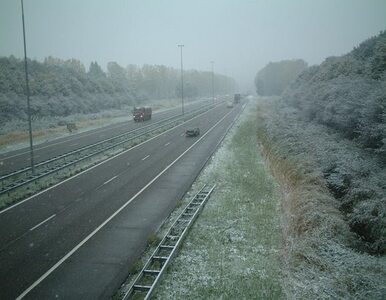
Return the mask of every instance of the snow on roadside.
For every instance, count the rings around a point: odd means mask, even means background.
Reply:
[[[251,102],[241,117],[194,185],[196,189],[206,183],[216,184],[216,189],[186,239],[183,246],[169,268],[156,292],[156,299],[204,299],[233,298],[237,297],[250,299],[273,298],[283,298],[280,280],[279,260],[281,241],[281,234],[279,210],[279,193],[278,186],[270,175],[256,147],[255,122],[255,104]]]

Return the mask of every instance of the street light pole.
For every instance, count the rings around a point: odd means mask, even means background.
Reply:
[[[210,62],[212,66],[212,93],[213,105],[215,104],[214,89],[214,61],[210,61]]]
[[[27,110],[28,118],[29,132],[30,152],[30,158],[32,175],[35,175],[34,160],[33,150],[32,129],[31,117],[30,102],[30,95],[29,84],[28,73],[27,56],[26,45],[25,28],[24,15],[24,11],[23,0],[21,0],[22,14],[23,35],[24,49],[24,60],[25,70],[26,84],[27,104]]]
[[[181,57],[181,93],[182,109],[182,115],[184,115],[184,94],[183,77],[183,62],[182,47],[183,49],[184,45],[178,45],[179,49],[180,47]]]

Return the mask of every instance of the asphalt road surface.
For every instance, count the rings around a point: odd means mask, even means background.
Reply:
[[[156,113],[154,112],[151,120],[144,122],[134,122],[129,115],[130,121],[114,124],[100,128],[87,131],[86,132],[70,134],[66,137],[60,138],[39,144],[34,147],[34,157],[35,163],[38,163],[83,147],[100,141],[153,123],[170,117],[180,115],[181,113],[181,108],[177,107],[169,110]],[[0,155],[0,176],[30,166],[30,156],[29,147],[17,150],[8,152]],[[201,101],[187,105],[185,111],[187,112],[209,103]]]
[[[13,299],[18,297],[28,299],[105,299],[111,297],[127,276],[129,268],[138,258],[146,247],[147,238],[159,228],[191,185],[227,130],[241,110],[241,104],[229,109],[222,105],[175,128],[169,130],[86,171],[24,201],[0,212],[0,299]],[[202,135],[192,138],[184,137],[184,129],[199,126]]]

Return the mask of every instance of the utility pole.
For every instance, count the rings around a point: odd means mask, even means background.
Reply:
[[[212,92],[213,106],[215,103],[214,88],[214,61],[210,61],[210,62],[212,66]]]
[[[183,77],[183,60],[182,47],[183,49],[184,45],[178,45],[179,49],[180,47],[181,59],[181,93],[182,109],[182,115],[184,115],[184,94]]]
[[[23,0],[21,0],[22,14],[23,35],[24,49],[24,59],[25,71],[26,83],[27,105],[27,109],[28,119],[29,131],[30,153],[30,158],[32,175],[35,175],[34,158],[33,150],[32,129],[31,117],[30,102],[30,92],[29,87],[28,68],[27,60],[26,41],[25,28],[24,15],[24,11]]]

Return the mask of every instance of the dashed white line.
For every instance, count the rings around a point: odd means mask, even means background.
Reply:
[[[103,185],[105,185],[112,181],[118,177],[118,175],[115,176],[103,183]]]
[[[151,180],[140,190],[101,224],[77,245],[63,257],[55,264],[30,286],[15,299],[18,300],[24,298],[27,294],[37,286],[71,256],[83,245],[90,239],[118,214],[126,207],[144,191],[155,181],[161,176],[186,154],[190,150],[215,128],[218,124],[226,118],[230,113],[230,112],[224,116],[187,149],[163,170]]]
[[[76,146],[80,143],[75,143],[71,145],[69,146]]]
[[[167,130],[139,144],[122,152],[115,155],[87,169],[52,186],[33,195],[4,209],[0,210],[0,214],[2,214],[28,201],[35,198],[40,195],[49,191],[63,184],[68,181],[76,179],[83,174],[87,173],[91,171],[101,165],[105,164],[119,156],[120,156],[141,146],[157,138],[162,135],[166,134],[166,133],[171,131],[178,127],[182,126],[184,124],[180,124]],[[213,109],[209,109],[209,110],[192,118],[191,120],[195,119],[211,111]],[[11,162],[10,165],[13,165],[13,162]]]
[[[179,136],[184,136],[186,134],[184,133],[183,133]]]
[[[146,160],[149,156],[150,158],[150,155],[145,156],[143,159],[142,157],[142,161]]]
[[[49,217],[40,223],[33,227],[28,230],[32,231],[35,230],[37,228],[48,221],[56,216],[56,214],[53,214],[53,215]]]
[[[165,147],[169,145],[171,143],[169,142],[164,145]]]

